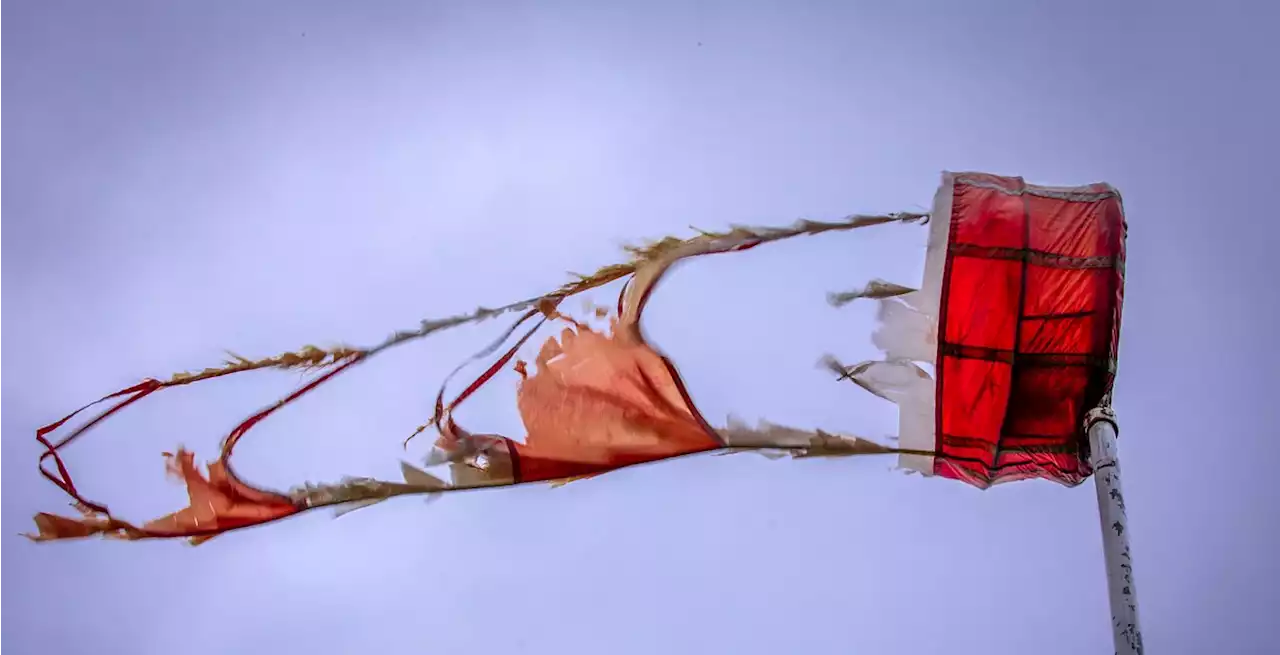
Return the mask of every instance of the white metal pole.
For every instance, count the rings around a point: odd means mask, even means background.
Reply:
[[[1128,526],[1116,446],[1118,429],[1114,412],[1107,406],[1101,406],[1088,413],[1085,425],[1088,434],[1102,530],[1104,554],[1112,618],[1114,646],[1116,655],[1143,655],[1143,644],[1138,615],[1138,603],[1133,578]]]

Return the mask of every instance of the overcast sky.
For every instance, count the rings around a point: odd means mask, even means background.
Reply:
[[[1123,192],[1131,235],[1116,410],[1146,643],[1152,653],[1275,653],[1280,587],[1276,400],[1264,387],[1277,370],[1275,289],[1278,11],[1266,3],[1157,3],[896,2],[805,3],[8,2],[3,13],[3,308],[9,340],[3,345],[3,645],[12,653],[877,653],[1110,653],[1109,617],[1093,483],[1072,489],[1030,481],[982,492],[953,481],[904,475],[890,459],[776,462],[750,456],[686,458],[550,490],[540,486],[390,502],[336,519],[321,512],[190,548],[178,543],[77,542],[37,546],[20,538],[34,512],[65,510],[62,494],[37,476],[34,428],[138,379],[217,363],[225,350],[260,356],[312,342],[369,344],[418,320],[534,295],[618,257],[622,242],[701,228],[927,208],[943,169],[1011,173],[1045,185],[1108,181]],[[700,409],[715,423],[732,414],[884,438],[896,431],[896,410],[815,368],[819,355],[871,357],[872,307],[829,308],[823,295],[879,277],[916,285],[923,262],[923,228],[893,226],[793,242],[678,268],[655,299],[646,326],[655,343],[676,360]],[[275,488],[350,475],[395,476],[406,435],[428,415],[438,380],[502,327],[493,323],[404,348],[352,371],[252,432],[236,455],[244,476]],[[67,453],[82,491],[139,521],[182,507],[184,492],[164,479],[160,453],[183,443],[207,459],[234,423],[295,385],[298,376],[269,371],[160,394],[112,421]],[[470,426],[521,435],[509,373],[462,413]]]

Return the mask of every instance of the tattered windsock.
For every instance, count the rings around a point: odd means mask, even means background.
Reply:
[[[1081,424],[1089,409],[1108,403],[1115,369],[1122,297],[1126,230],[1119,193],[1105,183],[1073,188],[1034,187],[1017,178],[975,173],[946,173],[930,214],[857,215],[835,222],[801,221],[787,228],[738,227],[681,240],[671,237],[629,250],[631,260],[578,278],[543,296],[441,320],[428,320],[371,348],[310,348],[256,361],[238,358],[218,368],[145,381],[103,398],[38,431],[41,473],[73,498],[81,517],[37,514],[37,541],[102,535],[128,539],[185,537],[196,543],[228,531],[263,524],[322,506],[359,507],[397,496],[582,478],[635,464],[707,451],[761,451],[802,457],[897,453],[902,467],[983,487],[1010,479],[1043,478],[1074,486],[1092,474]],[[665,273],[676,263],[695,257],[731,253],[798,236],[859,229],[893,223],[926,224],[929,234],[924,280],[918,290],[882,281],[828,297],[836,307],[862,297],[879,303],[879,325],[872,337],[884,359],[847,365],[829,357],[823,363],[833,374],[899,406],[901,432],[892,447],[855,437],[768,424],[713,427],[703,418],[672,363],[646,341],[640,322],[646,303]],[[334,484],[306,484],[286,493],[261,489],[239,478],[230,464],[234,447],[253,426],[323,383],[396,346],[442,330],[511,313],[517,318],[500,340],[470,360],[492,360],[485,371],[456,394],[436,393],[433,416],[417,432],[432,430],[438,435],[427,465],[447,468],[449,480],[403,462],[403,480],[348,478]],[[169,470],[188,485],[189,507],[140,525],[121,520],[77,489],[59,452],[109,416],[160,390],[266,367],[310,371],[315,376],[292,393],[246,419],[223,439],[220,456],[202,473],[190,451],[166,454]],[[507,366],[521,375],[516,401],[527,433],[522,440],[468,431],[454,419],[454,410]],[[560,311],[564,299],[618,280],[626,280],[616,310],[599,310],[610,326],[598,331]],[[519,358],[523,348],[545,323],[562,329],[543,343],[530,365]],[[108,407],[72,429],[72,418],[100,403]]]

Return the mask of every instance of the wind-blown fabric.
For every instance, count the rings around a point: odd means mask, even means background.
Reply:
[[[931,456],[903,455],[904,467],[961,480],[980,486],[1026,478],[1046,478],[1070,485],[1079,484],[1092,473],[1082,427],[1086,412],[1109,401],[1116,370],[1127,231],[1119,192],[1105,183],[1069,188],[1029,185],[1023,179],[976,173],[946,174],[934,202],[924,282],[920,290],[881,301],[879,329],[873,339],[886,353],[886,362],[864,364],[862,379],[871,389],[895,393],[900,409],[900,444],[904,449],[931,451]],[[911,373],[916,361],[932,365],[936,374],[923,378]]]
[[[899,453],[905,467],[983,485],[1008,479],[1042,477],[1075,485],[1089,473],[1079,433],[1082,414],[1110,393],[1123,271],[1123,220],[1117,194],[1104,184],[1060,191],[1028,186],[1018,178],[946,173],[932,214],[855,215],[836,222],[801,221],[788,228],[736,228],[682,240],[671,237],[630,250],[631,260],[580,278],[542,296],[441,320],[428,320],[371,348],[308,348],[257,361],[238,358],[221,367],[145,381],[97,401],[38,431],[41,473],[69,495],[82,516],[36,515],[37,541],[101,535],[129,539],[184,537],[195,543],[232,530],[258,525],[324,506],[362,507],[396,496],[583,478],[631,465],[709,451],[760,451],[801,457]],[[925,283],[920,290],[878,280],[854,291],[832,293],[828,300],[837,307],[863,297],[879,301],[881,325],[873,337],[886,359],[847,366],[829,357],[823,364],[836,375],[900,406],[902,433],[897,448],[851,436],[772,425],[711,427],[699,412],[673,364],[645,339],[641,323],[644,307],[665,273],[676,263],[698,256],[731,253],[789,238],[893,224],[931,224]],[[516,312],[520,315],[504,337],[471,360],[493,358],[486,370],[446,403],[447,378],[437,394],[433,416],[413,434],[433,429],[438,434],[427,466],[447,466],[449,481],[403,462],[403,481],[350,478],[336,484],[307,484],[285,493],[258,488],[238,478],[230,463],[235,444],[256,424],[333,377],[396,346],[453,327]],[[224,439],[219,456],[203,475],[188,451],[167,455],[169,471],[188,485],[190,507],[138,526],[122,520],[78,491],[59,452],[111,415],[162,389],[264,368],[314,370],[315,378],[244,421]],[[522,438],[470,432],[453,418],[454,410],[507,366],[521,374],[516,401],[527,434]],[[606,330],[599,331],[560,312],[564,299],[624,278],[626,285]],[[103,401],[115,404],[56,441],[52,438],[78,414]],[[519,358],[523,347],[549,322],[561,331],[545,340],[531,363]],[[935,377],[921,365],[942,362]],[[1105,355],[1109,367],[1093,365]]]

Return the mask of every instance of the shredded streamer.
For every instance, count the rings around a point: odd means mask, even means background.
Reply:
[[[630,259],[575,278],[544,295],[420,324],[367,348],[313,346],[256,361],[234,355],[220,367],[142,382],[102,398],[37,431],[41,473],[70,497],[79,516],[35,515],[37,541],[103,536],[124,539],[186,538],[194,544],[234,530],[261,525],[321,507],[335,507],[341,514],[405,494],[435,498],[455,491],[538,482],[560,485],[629,466],[703,452],[756,452],[767,456],[816,457],[898,454],[904,468],[959,479],[981,487],[1003,480],[1040,477],[1075,485],[1088,473],[1077,429],[1084,411],[1109,397],[1123,279],[1124,225],[1118,194],[1105,184],[1066,189],[1029,186],[1019,178],[947,173],[931,214],[854,215],[834,222],[801,221],[789,227],[736,227],[683,239],[670,237],[626,249]],[[896,447],[857,437],[763,423],[753,428],[733,420],[723,428],[712,427],[698,411],[673,363],[645,340],[641,320],[647,301],[671,266],[697,256],[738,252],[786,239],[895,223],[928,224],[930,233],[924,283],[918,290],[881,280],[827,298],[836,308],[863,298],[879,304],[879,328],[871,339],[886,357],[849,366],[828,355],[820,364],[835,377],[898,405],[902,424]],[[427,464],[448,467],[448,481],[404,462],[400,482],[353,476],[330,484],[304,484],[285,493],[256,487],[237,476],[230,462],[235,446],[255,425],[336,376],[399,345],[442,331],[507,314],[520,314],[500,338],[451,372],[437,390],[432,416],[408,438],[434,428],[437,436]],[[167,470],[188,487],[189,507],[138,525],[120,519],[78,490],[60,452],[117,412],[163,389],[263,369],[300,370],[314,375],[293,392],[247,418],[224,438],[219,455],[202,474],[194,454],[184,450],[165,455]],[[508,366],[521,376],[515,399],[526,431],[524,440],[469,431],[454,419],[455,410]],[[563,300],[621,279],[625,282],[615,310],[591,306],[596,319],[612,318],[598,331],[559,312]],[[450,382],[470,363],[490,359],[489,367],[454,395],[447,394]],[[532,364],[518,357],[522,348],[549,322],[560,332],[544,340]],[[74,417],[104,402],[108,408],[56,439]],[[987,289],[1019,289],[1015,295],[978,292]]]

